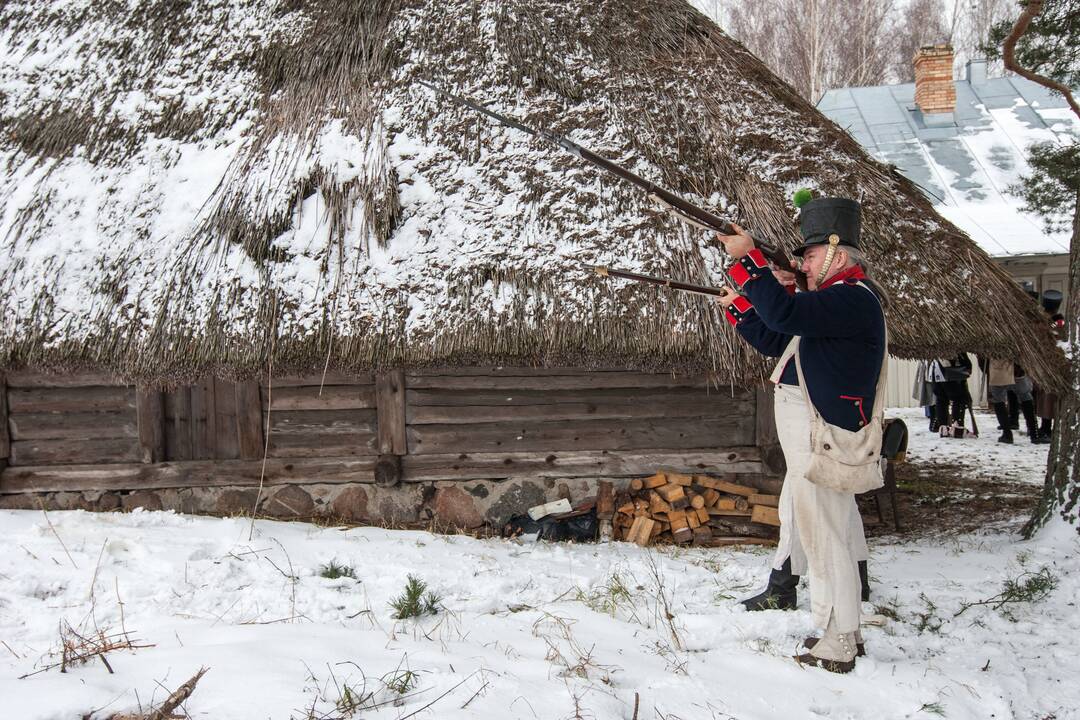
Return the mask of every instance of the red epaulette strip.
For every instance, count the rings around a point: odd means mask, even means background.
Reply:
[[[750,280],[760,276],[768,267],[768,263],[759,249],[754,248],[746,255],[731,267],[729,273],[733,281],[741,288]]]
[[[753,308],[753,306],[747,298],[743,296],[738,296],[732,304],[726,309],[725,316],[728,322],[733,326],[737,325],[739,321],[746,317]]]

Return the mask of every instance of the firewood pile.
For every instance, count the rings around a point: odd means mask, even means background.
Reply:
[[[597,499],[597,518],[602,522],[610,515],[612,539],[636,543],[643,546],[668,543],[713,546],[740,544],[771,544],[779,533],[778,496],[758,493],[758,489],[705,475],[691,475],[669,472],[658,472],[652,476],[633,480],[628,489],[614,494],[609,502],[604,496],[606,488],[602,487]]]

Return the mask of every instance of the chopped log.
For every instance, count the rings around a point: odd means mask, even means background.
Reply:
[[[712,538],[706,543],[701,544],[705,547],[724,547],[741,545],[776,546],[777,540],[770,538],[766,538],[747,536],[726,536],[714,534]]]
[[[764,505],[755,505],[752,510],[751,521],[757,523],[779,527],[781,523],[779,518],[778,509]]]
[[[707,523],[710,517],[708,508],[699,508],[695,510],[695,512],[701,524]]]
[[[635,505],[633,501],[629,501],[618,506],[617,511],[618,514],[632,515],[635,510]]]
[[[655,522],[650,532],[649,537],[650,541],[656,538],[660,535],[665,531],[665,524],[660,522]]]
[[[600,480],[597,485],[596,510],[597,517],[601,519],[612,519],[614,512],[614,496],[613,483],[609,481]]]
[[[698,528],[702,524],[696,510],[691,509],[684,512],[687,523],[691,530]]]
[[[695,546],[707,546],[711,541],[714,535],[708,526],[703,525],[694,529],[692,533],[693,537],[692,541]]]
[[[718,491],[747,497],[758,493],[757,489],[723,480],[713,478],[706,476],[700,475],[695,477],[695,482],[705,488],[710,488]]]
[[[749,517],[715,517],[710,517],[709,525],[713,530],[715,535],[766,537],[772,538],[776,537],[776,529],[770,526],[751,522]]]
[[[756,494],[749,496],[748,501],[750,505],[762,505],[772,507],[778,507],[779,500],[779,496],[767,494]]]
[[[705,502],[705,506],[708,507],[714,506],[721,496],[719,492],[710,488],[704,491],[703,495]]]
[[[656,488],[656,492],[667,502],[677,509],[688,506],[689,502],[682,486],[675,484],[670,484]]]
[[[707,503],[704,497],[700,495],[695,495],[690,498],[690,504],[695,510],[705,508]]]
[[[644,481],[640,478],[634,478],[630,483],[630,490],[634,492],[641,491],[644,487]]]
[[[739,510],[745,510],[749,509],[750,505],[746,498],[740,497],[735,499],[735,508]]]
[[[708,509],[710,516],[721,516],[744,517],[751,517],[752,511],[748,509],[741,510],[737,509],[722,509],[713,507]]]
[[[725,510],[736,510],[736,502],[734,498],[720,496],[714,504],[708,509]]]
[[[686,513],[682,511],[673,511],[668,515],[671,526],[671,530],[673,538],[677,543],[683,543],[690,542],[693,537],[692,532],[687,519]]]
[[[647,546],[650,542],[652,531],[656,523],[652,519],[645,517],[637,517],[632,524],[626,537],[626,541],[637,544],[641,546]]]
[[[667,480],[665,474],[659,472],[647,478],[641,479],[642,487],[645,489],[652,489],[667,485]]]
[[[648,496],[649,500],[649,507],[650,513],[667,513],[672,509],[671,505],[663,498],[659,492],[654,490],[650,491]]]
[[[675,484],[685,487],[689,487],[693,481],[693,477],[690,475],[665,471],[664,474],[666,476],[668,483]]]

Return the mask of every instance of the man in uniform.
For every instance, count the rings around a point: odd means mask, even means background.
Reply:
[[[773,272],[749,235],[736,226],[734,235],[719,236],[729,254],[737,260],[729,273],[742,292],[728,288],[718,300],[741,336],[763,354],[781,358],[771,378],[776,385],[775,410],[777,433],[788,465],[780,500],[781,538],[773,569],[793,577],[809,569],[812,582],[811,602],[814,624],[825,632],[821,638],[807,638],[808,653],[797,656],[798,661],[837,672],[850,672],[863,649],[859,632],[861,596],[859,562],[867,557],[866,544],[854,496],[815,485],[804,477],[810,462],[810,411],[806,395],[826,422],[855,432],[870,421],[885,351],[884,293],[867,276],[867,265],[859,250],[860,206],[854,200],[822,197],[803,205],[799,221],[805,245],[797,250],[810,292],[792,293],[790,272]],[[794,359],[795,339],[799,339],[798,349],[807,388],[800,388]]]

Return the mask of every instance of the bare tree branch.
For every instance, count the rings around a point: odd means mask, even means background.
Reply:
[[[1014,25],[1009,35],[1005,40],[1002,48],[1005,67],[1023,77],[1042,86],[1057,91],[1064,96],[1076,116],[1080,119],[1080,107],[1067,86],[1052,79],[1036,73],[1023,67],[1015,59],[1015,46],[1019,39],[1027,30],[1030,24],[1043,11],[1043,0],[1029,0],[1026,6]]]

